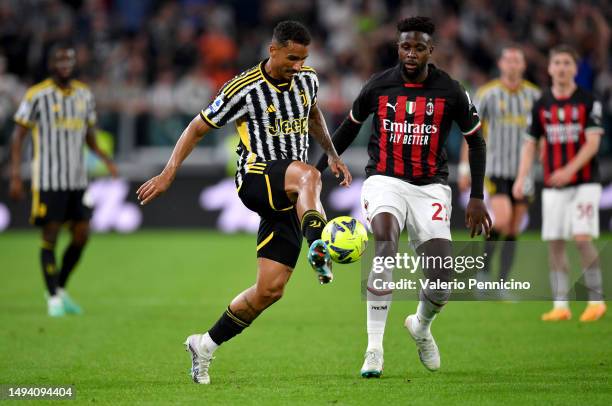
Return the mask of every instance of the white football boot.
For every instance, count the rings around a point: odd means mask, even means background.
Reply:
[[[200,345],[202,334],[195,334],[188,337],[185,342],[186,351],[191,352],[192,362],[192,366],[190,372],[193,382],[200,384],[210,384],[210,377],[208,372],[211,362],[214,358],[211,352],[204,348]]]
[[[374,349],[366,351],[365,355],[365,359],[362,367],[360,372],[362,377],[367,378],[378,378],[382,375],[384,362],[383,355],[382,351]]]
[[[418,318],[416,314],[412,314],[407,317],[404,324],[410,335],[415,341],[417,348],[419,357],[423,365],[429,370],[433,372],[440,368],[440,356],[438,347],[429,329],[425,332],[423,332],[418,328],[419,322]]]

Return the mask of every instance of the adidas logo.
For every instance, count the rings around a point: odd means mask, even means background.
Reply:
[[[270,113],[276,112],[276,109],[273,104],[272,104],[268,106],[267,111]]]

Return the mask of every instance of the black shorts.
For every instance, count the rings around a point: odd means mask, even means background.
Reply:
[[[259,162],[253,164],[251,171],[244,176],[238,195],[247,208],[259,214],[261,218],[257,238],[257,257],[270,259],[294,268],[297,262],[301,249],[303,237],[299,220],[294,205],[285,192],[285,174],[288,167],[294,160],[275,160],[277,161]]]
[[[51,222],[56,222],[63,223],[69,221],[77,222],[80,221],[88,221],[92,215],[92,208],[85,204],[84,199],[85,190],[75,190],[71,191],[32,191],[32,207],[30,221],[33,225],[42,226]]]
[[[508,179],[497,177],[485,177],[485,185],[487,192],[489,196],[500,195],[505,195],[509,197],[513,205],[522,203],[526,204],[530,203],[533,199],[533,195],[525,195],[522,199],[518,200],[514,198],[512,192],[514,181],[513,179]]]

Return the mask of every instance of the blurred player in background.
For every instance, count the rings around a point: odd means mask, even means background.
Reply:
[[[588,305],[580,317],[581,321],[596,321],[606,313],[606,306],[603,300],[602,279],[598,252],[591,239],[599,237],[599,203],[602,191],[596,154],[603,134],[602,121],[602,105],[590,93],[575,84],[578,58],[576,51],[569,46],[561,45],[550,50],[548,72],[552,79],[552,87],[544,92],[533,108],[530,127],[524,143],[518,175],[512,192],[516,199],[524,199],[524,185],[534,159],[537,144],[543,137],[544,188],[542,192],[542,239],[549,242],[549,258],[551,286],[554,300],[554,308],[541,316],[543,321],[569,320],[571,316],[568,301],[570,270],[564,242],[574,239],[580,255],[585,284],[588,289]]]
[[[28,133],[32,133],[33,143],[32,178],[31,184],[32,196],[31,222],[42,228],[41,264],[48,292],[48,315],[56,317],[66,313],[79,314],[82,310],[68,295],[65,289],[69,277],[79,260],[89,235],[89,220],[91,216],[91,208],[86,201],[85,192],[88,182],[83,149],[84,143],[102,159],[112,176],[117,176],[117,169],[110,159],[98,146],[95,139],[96,112],[93,95],[86,85],[72,78],[76,61],[76,53],[71,44],[58,43],[49,52],[49,66],[51,77],[31,87],[27,92],[14,117],[16,123],[11,150],[10,197],[20,199],[24,197],[23,184],[20,173],[22,146]],[[56,266],[55,247],[61,226],[68,221],[72,239],[65,251],[59,271]]]
[[[365,169],[368,178],[363,184],[361,201],[370,227],[376,240],[375,255],[379,257],[394,257],[398,250],[398,241],[403,228],[407,228],[412,245],[418,254],[430,257],[451,256],[450,216],[451,212],[451,190],[447,183],[448,171],[445,145],[453,120],[458,124],[469,146],[469,163],[472,173],[472,188],[465,221],[471,229],[472,236],[481,233],[483,227],[488,235],[491,222],[483,201],[483,184],[486,155],[486,145],[479,131],[481,122],[466,91],[445,72],[428,63],[434,48],[432,37],[436,27],[428,17],[412,17],[398,23],[398,65],[373,76],[363,87],[348,116],[334,134],[333,141],[339,153],[343,152],[357,136],[362,124],[370,114],[374,114],[372,133],[368,145],[369,161]],[[417,312],[405,318],[405,326],[416,343],[420,359],[427,369],[434,371],[440,367],[440,354],[430,330],[431,323],[447,302],[451,290],[427,288],[421,291]],[[374,272],[368,282],[367,319],[368,345],[361,373],[362,377],[379,377],[383,370],[383,336],[393,292],[376,290],[372,284]],[[432,268],[424,270],[426,278],[433,280],[449,281],[449,270]],[[316,166],[322,171],[327,165],[323,157]],[[391,269],[383,273],[386,280],[392,280]]]
[[[335,151],[322,114],[317,105],[318,78],[314,70],[304,65],[311,39],[309,32],[301,23],[285,20],[275,27],[269,50],[269,58],[226,83],[211,104],[192,120],[181,136],[166,167],[161,174],[144,183],[137,192],[142,204],[146,204],[169,188],[180,165],[207,132],[235,120],[240,140],[237,151],[238,155],[236,182],[239,197],[248,208],[258,213],[261,218],[257,241],[258,272],[256,283],[236,297],[214,325],[206,333],[189,336],[185,344],[192,357],[192,379],[197,383],[206,384],[211,383],[208,370],[214,351],[222,344],[243,331],[268,307],[279,300],[297,262],[304,235],[310,247],[308,259],[322,284],[332,281],[330,256],[325,245],[320,239],[326,219],[320,200],[321,181],[319,171],[307,164],[308,135],[313,136],[327,154],[329,164],[338,178],[342,172],[343,178],[341,185],[348,186],[351,181],[350,173]]]
[[[475,105],[483,123],[483,134],[487,142],[487,160],[485,185],[490,198],[489,202],[493,215],[494,225],[485,247],[487,263],[478,279],[489,279],[489,261],[494,254],[495,242],[502,237],[505,241],[501,249],[499,278],[507,280],[514,260],[515,252],[515,241],[528,208],[528,202],[535,192],[532,176],[526,178],[524,196],[520,201],[512,197],[512,188],[518,169],[523,135],[527,127],[526,123],[534,103],[540,97],[540,91],[535,85],[523,78],[526,65],[524,53],[519,47],[512,45],[503,48],[498,63],[500,74],[499,78],[487,83],[479,89],[475,98]],[[462,192],[469,188],[470,180],[467,146],[464,142],[462,149],[458,183]]]

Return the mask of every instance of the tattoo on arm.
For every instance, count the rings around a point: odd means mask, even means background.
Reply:
[[[326,124],[323,116],[321,112],[315,104],[311,109],[308,122],[310,135],[316,140],[325,152],[328,155],[332,154],[336,155],[337,154],[332,141]]]

